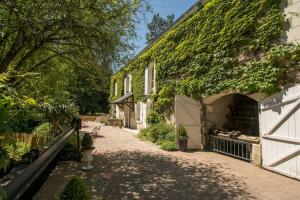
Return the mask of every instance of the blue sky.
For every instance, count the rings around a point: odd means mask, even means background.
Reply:
[[[175,14],[175,20],[179,17],[198,1],[199,0],[149,0],[148,2],[150,3],[152,7],[153,13],[147,13],[147,14],[144,19],[141,20],[141,23],[137,24],[137,29],[136,29],[138,37],[134,42],[133,40],[134,44],[138,47],[134,50],[135,54],[139,53],[146,45],[146,35],[148,31],[147,28],[147,24],[151,22],[153,14],[155,13],[159,13],[161,17],[166,18],[167,15]]]

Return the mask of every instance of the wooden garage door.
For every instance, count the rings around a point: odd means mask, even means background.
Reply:
[[[201,109],[200,102],[194,100],[190,98],[189,97],[176,95],[175,100],[175,120],[176,126],[181,125],[182,125],[186,128],[189,139],[188,140],[188,149],[203,149],[202,139],[203,139],[201,128]]]
[[[262,159],[263,167],[283,174],[295,178],[300,179],[300,86],[297,85],[269,97],[261,102],[260,103],[260,129],[262,145]]]

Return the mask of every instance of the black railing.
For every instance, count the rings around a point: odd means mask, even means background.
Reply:
[[[227,138],[211,135],[210,137],[211,147],[213,151],[227,155],[241,159],[247,161],[251,161],[252,148],[252,144],[243,141]]]
[[[4,187],[6,194],[8,200],[18,199],[23,198],[27,191],[31,189],[32,185],[38,180],[43,173],[53,161],[54,161],[58,154],[62,149],[67,140],[72,134],[75,130],[75,126],[67,130],[56,138],[54,142],[52,140],[51,144],[47,145],[45,152],[36,160],[26,168],[24,169],[23,173],[22,173],[14,178],[8,185]]]

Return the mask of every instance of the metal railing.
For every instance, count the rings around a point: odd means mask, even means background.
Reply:
[[[210,137],[210,141],[211,147],[213,151],[227,155],[241,159],[247,161],[251,161],[252,148],[252,144],[243,141],[231,139],[229,138],[225,138],[217,136],[211,135]]]
[[[64,146],[67,140],[72,134],[75,130],[75,128],[73,127],[67,130],[59,136],[46,147],[47,148],[43,154],[23,171],[23,173],[14,178],[6,187],[4,187],[6,194],[8,200],[14,199],[18,199],[22,198],[25,193],[31,188],[35,181],[37,181],[50,164],[52,163]]]

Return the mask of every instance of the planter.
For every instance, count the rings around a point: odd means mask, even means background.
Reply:
[[[88,170],[93,168],[93,165],[92,167],[91,163],[93,159],[93,156],[92,155],[93,149],[89,149],[91,150],[83,150],[82,153],[82,162],[87,163],[87,166],[85,167],[83,167],[83,169]]]
[[[187,149],[188,139],[179,139],[178,142],[179,150],[185,152]]]

